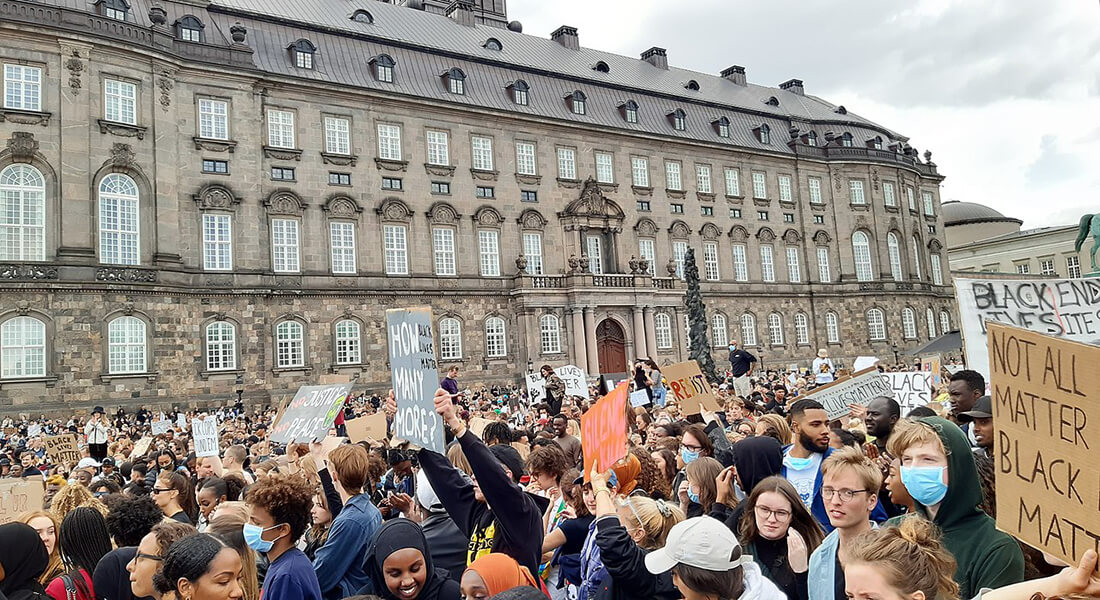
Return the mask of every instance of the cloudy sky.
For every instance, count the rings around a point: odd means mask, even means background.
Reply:
[[[922,153],[929,148],[945,179],[942,197],[987,204],[1034,227],[1075,223],[1084,212],[1100,212],[1100,3],[1093,0],[745,0],[509,0],[509,16],[524,23],[524,33],[545,36],[564,23],[578,28],[582,46],[633,56],[652,46],[666,47],[670,64],[715,74],[733,64],[745,65],[751,83],[774,86],[793,77],[803,79],[807,91],[910,137],[910,143]]]

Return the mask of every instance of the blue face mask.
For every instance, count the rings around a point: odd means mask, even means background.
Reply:
[[[697,504],[700,504],[700,500],[698,494],[689,487],[687,493],[690,501]]]
[[[690,463],[699,458],[699,451],[690,451],[685,448],[681,448],[680,453],[681,458],[685,465]]]
[[[802,458],[798,458],[788,455],[783,458],[783,461],[785,466],[794,471],[801,471],[807,469],[813,464],[813,457]]]
[[[943,474],[946,467],[939,466],[935,467],[911,467],[901,466],[900,473],[902,482],[914,500],[925,506],[931,506],[942,502],[946,495],[949,485],[943,482]]]
[[[262,538],[263,532],[278,527],[278,525],[265,529],[250,523],[246,523],[243,527],[243,534],[246,544],[255,551],[261,553],[267,553],[272,549],[274,541],[279,539],[269,541]]]

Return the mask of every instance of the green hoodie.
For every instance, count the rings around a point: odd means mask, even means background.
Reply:
[[[960,598],[974,598],[984,588],[996,588],[1020,582],[1024,579],[1024,559],[1021,549],[1013,537],[996,529],[995,521],[978,508],[983,498],[977,470],[971,448],[964,433],[956,424],[940,417],[925,417],[916,420],[935,428],[948,452],[948,490],[933,521],[942,531],[943,543],[956,559],[958,566],[954,577],[960,588]],[[914,500],[917,511],[925,518],[930,517],[927,508]],[[895,525],[904,516],[889,521]]]

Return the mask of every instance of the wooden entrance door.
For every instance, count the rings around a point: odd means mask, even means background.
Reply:
[[[621,326],[612,319],[606,319],[598,325],[596,332],[596,339],[598,351],[598,361],[601,374],[619,374],[628,372],[625,350],[625,335]]]

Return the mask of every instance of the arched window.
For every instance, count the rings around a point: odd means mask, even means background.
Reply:
[[[858,281],[870,281],[874,278],[873,274],[869,236],[864,231],[856,231],[852,237],[853,254],[855,263],[856,275]]]
[[[232,323],[225,321],[216,321],[207,325],[205,330],[206,348],[206,371],[236,370],[236,328]]]
[[[525,106],[529,104],[529,92],[530,88],[528,83],[523,80],[516,80],[511,86],[512,99],[515,104]]]
[[[903,337],[906,339],[917,339],[917,331],[915,311],[911,308],[905,307],[902,312]]]
[[[810,341],[808,322],[807,316],[802,313],[795,313],[794,322],[796,337],[796,343],[799,345],[808,345]]]
[[[371,63],[375,79],[380,82],[393,83],[394,79],[394,72],[395,62],[393,58],[386,54],[381,54],[373,59]]]
[[[374,19],[370,12],[362,9],[358,9],[352,14],[351,19],[356,22],[367,24],[374,24]]]
[[[610,69],[609,65],[603,61],[599,61],[591,68],[598,72],[605,73],[609,73]]]
[[[99,186],[99,218],[100,262],[107,264],[138,265],[140,260],[139,191],[133,179],[126,175],[114,173],[103,178]]]
[[[918,237],[914,236],[912,240],[912,247],[914,266],[914,273],[917,280],[922,279],[922,262],[921,243]]]
[[[671,325],[671,317],[666,313],[656,313],[654,322],[655,336],[655,342],[658,350],[673,348]]]
[[[587,99],[585,94],[580,90],[575,91],[567,97],[567,104],[572,112],[575,114],[582,115],[586,115],[586,103]]]
[[[900,244],[897,235],[893,232],[889,232],[887,235],[889,258],[892,277],[896,281],[901,281],[904,279],[900,255]]]
[[[462,70],[458,68],[453,68],[446,72],[444,77],[446,80],[448,91],[453,94],[460,95],[465,95],[465,84],[466,76]]]
[[[725,316],[721,314],[714,314],[712,317],[711,330],[712,328],[712,345],[715,347],[724,347],[728,345],[728,334],[727,321]]]
[[[851,134],[846,132],[841,137],[841,145],[844,147],[853,147],[853,138]]]
[[[294,65],[299,68],[310,69],[314,69],[314,61],[316,48],[310,41],[302,39],[295,42],[290,46],[290,50]]]
[[[124,316],[113,319],[108,325],[108,374],[144,373],[147,369],[146,360],[147,353],[146,342],[146,323],[139,318],[131,316]]]
[[[199,19],[191,15],[187,15],[182,18],[176,23],[177,31],[177,35],[181,40],[193,42],[200,42],[204,41],[204,27]]]
[[[949,313],[946,311],[940,311],[940,326],[941,334],[945,334],[951,331],[951,322]]]
[[[12,379],[34,377],[44,377],[46,373],[46,324],[37,319],[26,315],[6,320],[0,327],[0,378],[5,379]]]
[[[489,50],[498,51],[502,51],[502,43],[498,39],[494,38],[488,38],[483,47]]]
[[[933,309],[929,308],[926,311],[926,320],[928,332],[928,337],[930,340],[936,338],[937,334],[936,327],[935,317]]]
[[[492,358],[498,358],[506,356],[507,351],[506,344],[506,337],[505,322],[503,318],[494,316],[485,320],[486,346],[486,356]]]
[[[40,171],[29,164],[13,164],[0,171],[0,260],[19,261],[45,261],[45,181]]]
[[[677,109],[669,115],[673,128],[679,131],[683,131],[686,130],[686,113],[681,109]]]
[[[770,342],[771,346],[779,346],[784,344],[784,338],[782,320],[781,314],[776,313],[771,313],[768,317],[768,327]]]
[[[699,91],[700,87],[699,83],[695,80],[689,80],[684,87],[689,90],[694,91]]]
[[[304,354],[304,328],[300,322],[287,320],[279,323],[276,327],[276,367],[281,368],[287,368],[304,367],[305,363]]]
[[[827,343],[840,343],[839,323],[839,319],[837,314],[831,311],[826,313],[825,319],[827,338]]]
[[[352,319],[342,319],[335,324],[335,361],[337,365],[356,365],[362,363],[361,346],[361,328],[359,322]]]
[[[741,333],[741,344],[744,346],[757,346],[756,324],[755,317],[751,314],[746,313],[742,315],[740,319]]]
[[[871,308],[866,314],[869,338],[873,341],[881,341],[886,339],[885,315],[881,309],[875,308]]]
[[[770,127],[766,124],[762,124],[759,129],[760,140],[762,144],[770,144]]]
[[[458,319],[448,317],[440,320],[439,324],[440,352],[440,360],[458,360],[462,358],[462,337],[461,324]]]
[[[561,353],[561,336],[560,325],[558,317],[547,313],[540,318],[540,334],[541,350],[542,354],[554,354]]]
[[[818,140],[817,135],[815,131],[810,131],[806,137],[806,144],[809,146],[816,147],[818,144]]]

